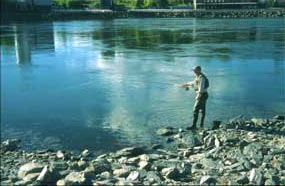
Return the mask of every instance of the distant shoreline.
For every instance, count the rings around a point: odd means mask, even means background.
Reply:
[[[199,18],[216,19],[249,18],[285,18],[285,8],[275,8],[273,9],[235,9],[213,10],[208,10],[168,9],[141,9],[125,11],[98,10],[94,9],[84,10],[54,10],[51,12],[20,13],[7,14],[1,15],[2,19],[2,23],[8,21],[23,21],[32,19],[41,20],[69,20],[102,19],[130,18]]]

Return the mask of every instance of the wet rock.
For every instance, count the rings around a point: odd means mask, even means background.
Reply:
[[[85,161],[81,159],[81,161],[80,159],[77,163],[79,168],[81,169],[85,169],[88,165],[89,164]]]
[[[48,172],[48,166],[46,165],[42,170],[37,178],[37,182],[38,181],[42,182],[47,181],[48,174],[49,170]]]
[[[257,125],[261,126],[266,124],[267,122],[267,121],[263,119],[253,118],[250,120],[256,125]]]
[[[279,185],[272,179],[268,179],[266,180],[264,185]]]
[[[27,174],[36,173],[40,173],[43,168],[43,165],[39,164],[40,163],[35,163],[31,162],[29,163],[24,164],[26,165],[21,166],[18,172],[18,178],[23,179]]]
[[[277,115],[273,117],[274,119],[281,120],[285,120],[285,116],[283,116]]]
[[[115,156],[118,157],[124,156],[127,157],[132,157],[140,155],[144,153],[145,152],[144,149],[137,147],[129,147],[131,148],[126,148],[119,151],[117,151]]]
[[[51,165],[56,171],[60,171],[65,170],[68,168],[68,164],[64,161],[60,160],[61,161],[53,161],[52,160]]]
[[[72,172],[66,176],[64,180],[66,186],[67,185],[86,185],[88,184],[86,179],[85,174],[84,172]]]
[[[56,183],[57,186],[66,186],[66,183],[64,179],[60,179],[62,180],[58,180]]]
[[[132,171],[127,178],[127,181],[131,181],[132,182],[138,180],[138,179],[140,175],[138,171]]]
[[[161,173],[163,174],[161,175],[165,175],[168,179],[179,180],[180,176],[179,170],[177,168],[169,167],[171,168],[166,168],[162,169]]]
[[[149,171],[147,174],[147,178],[146,179],[151,183],[155,183],[160,184],[162,181],[160,175],[159,177],[157,173],[153,171]]]
[[[186,136],[182,139],[183,143],[185,143],[188,147],[192,148],[194,147],[203,145],[202,142],[197,138],[199,137],[193,136]]]
[[[31,180],[20,180],[22,181],[18,181],[13,184],[13,185],[18,186],[23,186],[28,185],[33,183],[33,181]]]
[[[31,182],[35,181],[40,174],[41,173],[30,173],[26,175],[23,179],[25,181],[31,181]]]
[[[13,151],[19,148],[19,143],[20,145],[21,140],[17,139],[11,139],[7,140],[1,143],[1,149],[3,152],[12,151]]]
[[[240,177],[235,181],[239,184],[240,184],[244,185],[249,183],[249,180],[246,175],[244,175]]]
[[[157,135],[164,136],[169,136],[175,133],[170,129],[164,128],[161,129],[158,129],[156,132]]]
[[[151,166],[149,162],[145,161],[140,161],[139,164],[139,169],[146,169],[146,170],[150,168]]]
[[[94,162],[93,165],[95,170],[94,173],[97,174],[101,174],[102,172],[109,171],[107,172],[111,171],[111,167],[112,168],[109,162],[105,161],[100,161],[98,162]]]
[[[208,176],[203,176],[200,181],[200,185],[216,185],[216,179],[214,177]]]
[[[152,149],[155,150],[162,148],[162,145],[160,144],[154,144],[153,146],[152,144]]]
[[[56,155],[57,158],[59,159],[63,159],[64,157],[64,153],[62,151],[58,151]]]
[[[84,149],[86,150],[82,151],[81,155],[84,157],[86,157],[90,154],[89,153],[88,149]]]
[[[220,126],[222,122],[220,121],[213,121],[212,126],[213,127],[210,129],[215,130],[219,128],[220,128]]]
[[[167,138],[166,141],[168,143],[170,143],[174,141],[174,139],[172,138]]]
[[[129,170],[125,169],[117,169],[113,171],[113,175],[117,176],[118,177],[125,177],[129,175]]]
[[[254,169],[251,170],[249,174],[249,181],[254,184],[261,185],[264,183],[264,172],[262,170],[254,168]]]

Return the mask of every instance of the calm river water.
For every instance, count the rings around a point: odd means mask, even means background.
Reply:
[[[10,24],[1,26],[1,138],[22,138],[25,149],[56,148],[54,149],[81,150],[86,148],[99,152],[105,152],[132,145],[150,145],[158,142],[154,132],[159,128],[167,126],[187,126],[191,121],[195,94],[193,90],[187,92],[172,85],[192,80],[194,76],[191,68],[196,65],[201,65],[210,82],[209,96],[206,120],[208,127],[213,119],[227,121],[234,116],[243,115],[247,117],[269,117],[285,113],[285,26],[284,19],[238,19],[234,20],[200,19],[117,19],[106,21],[65,21]]]

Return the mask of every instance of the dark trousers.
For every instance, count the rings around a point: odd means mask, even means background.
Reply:
[[[200,97],[200,98],[197,99],[194,106],[193,111],[193,125],[197,126],[196,125],[198,119],[199,113],[200,110],[201,112],[201,124],[200,124],[202,128],[204,125],[204,121],[206,114],[206,104],[208,97],[208,93],[206,92],[207,93],[202,93]]]

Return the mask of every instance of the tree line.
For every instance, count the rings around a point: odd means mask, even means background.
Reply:
[[[125,9],[135,9],[160,8],[183,7],[187,7],[191,6],[192,0],[54,0],[54,4],[56,7],[65,8],[104,8]]]

